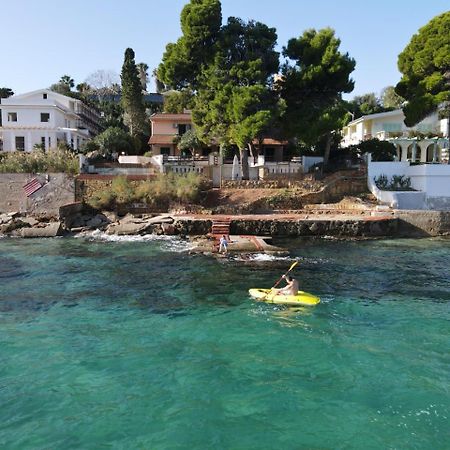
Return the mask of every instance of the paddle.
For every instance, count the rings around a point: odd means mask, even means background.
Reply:
[[[269,296],[270,294],[282,280],[298,263],[298,261],[295,261],[290,267],[286,273],[280,277],[278,281],[275,284],[265,296],[264,298],[267,298],[268,294]]]

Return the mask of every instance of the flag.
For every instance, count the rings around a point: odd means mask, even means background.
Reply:
[[[33,178],[33,179],[23,186],[23,188],[27,197],[28,197],[41,188],[43,185],[37,178]]]

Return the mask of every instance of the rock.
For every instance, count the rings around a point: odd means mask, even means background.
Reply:
[[[19,219],[14,219],[9,223],[7,224],[5,229],[2,231],[5,233],[10,233],[16,230],[23,228],[29,227],[31,226],[27,223]]]
[[[119,218],[116,212],[108,211],[102,211],[101,215],[103,215],[109,223],[115,222],[119,220]]]
[[[134,223],[130,221],[125,221],[127,222],[122,222],[110,224],[106,230],[107,234],[126,235],[134,235],[139,234],[145,230],[148,226],[148,224],[144,222],[145,223]]]
[[[21,236],[25,238],[53,237],[62,235],[62,228],[60,222],[53,222],[44,227],[38,228],[23,228],[21,231]]]
[[[67,227],[72,229],[75,228],[83,227],[85,226],[85,222],[80,214],[78,214],[66,221],[66,225]]]
[[[162,223],[161,226],[162,230],[165,235],[174,235],[176,234],[176,230],[173,224],[166,223]]]
[[[25,217],[21,219],[22,222],[27,223],[32,227],[38,224],[40,222],[33,217]]]
[[[0,214],[0,225],[3,224],[9,223],[12,219],[12,217],[8,214]]]
[[[86,221],[86,226],[93,228],[95,228],[105,223],[102,218],[96,216]]]

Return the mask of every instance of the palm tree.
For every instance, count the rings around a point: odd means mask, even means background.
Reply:
[[[4,88],[0,88],[0,98],[7,98],[14,95],[14,93],[11,88],[2,87]]]
[[[60,80],[59,82],[60,84],[65,85],[71,90],[75,85],[74,79],[73,79],[68,75],[63,75]]]

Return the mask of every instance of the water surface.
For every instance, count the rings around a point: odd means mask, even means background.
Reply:
[[[146,238],[103,240],[82,239],[0,240],[0,448],[11,449],[212,449],[304,449],[426,449],[449,448],[450,436],[449,330],[450,308],[450,241],[445,239],[393,240],[353,242],[298,240],[284,242],[300,262],[294,272],[304,289],[323,298],[318,307],[287,310],[249,300],[247,293],[249,287],[268,287],[293,263],[291,259],[268,260],[264,255],[244,261],[188,255],[183,240]]]

